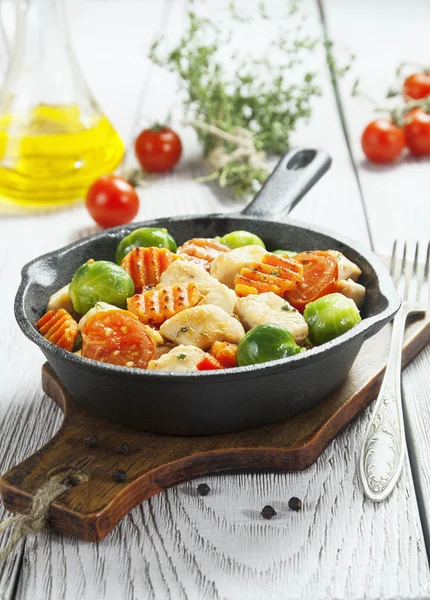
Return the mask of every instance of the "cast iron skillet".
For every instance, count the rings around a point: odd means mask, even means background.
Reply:
[[[331,160],[324,151],[297,148],[286,154],[253,202],[240,214],[179,217],[123,226],[101,232],[33,260],[22,269],[22,281],[15,300],[15,316],[25,335],[39,346],[61,380],[77,401],[92,411],[113,421],[144,430],[174,434],[218,434],[241,430],[277,421],[311,408],[338,387],[346,376],[364,341],[373,335],[392,318],[401,304],[387,271],[376,256],[363,247],[334,233],[282,218],[329,168]],[[363,270],[362,281],[367,290],[362,322],[351,330],[331,342],[302,354],[263,364],[224,371],[172,373],[125,368],[85,359],[58,348],[44,339],[33,325],[45,311],[49,296],[70,281],[76,269],[89,258],[115,260],[115,250],[120,238],[142,225],[167,227],[179,244],[192,237],[210,237],[241,229],[252,231],[264,239],[268,249],[335,249],[344,253]]]

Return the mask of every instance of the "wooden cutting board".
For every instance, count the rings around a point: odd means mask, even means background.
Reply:
[[[46,481],[49,475],[71,467],[84,470],[90,479],[66,492],[50,507],[49,524],[53,530],[87,541],[101,541],[128,512],[141,502],[169,487],[203,475],[243,471],[252,472],[266,470],[283,472],[302,470],[310,466],[339,432],[343,429],[376,397],[381,381],[390,342],[391,325],[387,325],[382,331],[365,343],[346,380],[338,390],[315,408],[280,423],[232,434],[194,437],[170,436],[143,432],[108,422],[89,413],[78,405],[63,387],[47,362],[42,369],[42,388],[64,411],[64,421],[56,435],[39,451],[3,475],[0,480],[0,490],[4,504],[9,511],[19,513],[27,511],[35,493]],[[408,324],[404,345],[403,364],[409,363],[430,340],[430,323],[428,319],[414,319]],[[116,482],[113,473],[119,470],[125,471],[125,482]],[[122,453],[118,450],[121,444],[128,444],[128,452]],[[93,446],[87,441],[90,436],[97,438]]]

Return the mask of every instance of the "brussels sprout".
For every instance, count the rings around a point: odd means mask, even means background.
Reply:
[[[298,346],[290,332],[284,328],[274,324],[259,325],[250,330],[240,341],[238,345],[237,358],[237,362],[239,366],[243,366],[261,363],[282,358],[299,353],[305,350]]]
[[[126,304],[126,299],[134,294],[134,286],[133,281],[126,271],[119,266],[112,262],[102,260],[94,262],[87,262],[77,269],[70,284],[69,293],[73,303],[74,310],[80,314],[85,314],[98,302],[106,302],[121,308],[125,308]]]
[[[297,255],[297,252],[285,250],[276,250],[272,252],[274,253],[273,254],[281,255],[285,255],[288,257],[293,257]]]
[[[232,249],[245,246],[252,245],[256,245],[261,246],[265,249],[265,244],[261,238],[254,234],[246,231],[239,230],[239,231],[230,232],[219,239],[219,241],[227,246]]]
[[[361,317],[354,301],[339,293],[334,293],[322,297],[314,301],[307,304],[304,312],[304,316],[309,328],[308,338],[312,344],[319,345],[329,341],[344,333],[353,327],[361,321]]]
[[[177,246],[175,239],[168,233],[167,229],[158,228],[144,227],[135,230],[121,240],[118,245],[116,251],[116,260],[118,264],[120,264],[125,255],[132,251],[135,247],[163,247],[173,252],[176,252]]]

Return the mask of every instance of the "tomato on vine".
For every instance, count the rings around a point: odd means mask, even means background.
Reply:
[[[391,119],[385,118],[380,118],[373,121],[367,125],[362,134],[361,143],[363,151],[367,158],[372,162],[380,164],[391,162],[400,156],[406,145],[405,136],[403,129],[395,124]]]
[[[430,94],[430,71],[425,71],[423,72],[415,73],[407,77],[404,82],[403,87],[403,95],[408,99],[420,99],[424,98]]]
[[[138,136],[135,141],[135,154],[141,166],[145,171],[150,172],[162,173],[171,170],[178,162],[182,153],[182,144],[178,134],[168,127],[155,125],[151,128],[143,130]]]
[[[423,156],[430,155],[430,114],[420,108],[416,108],[408,113],[405,119],[405,127],[406,143],[409,150],[414,156]]]

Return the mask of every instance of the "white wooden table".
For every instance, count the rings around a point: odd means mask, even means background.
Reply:
[[[364,499],[357,479],[356,462],[370,411],[366,411],[339,436],[312,467],[301,473],[282,475],[241,475],[210,478],[211,494],[204,498],[196,496],[197,481],[178,486],[137,507],[102,544],[87,544],[47,532],[28,539],[0,566],[0,598],[21,600],[178,599],[271,599],[414,599],[430,597],[430,573],[425,541],[429,539],[430,479],[428,425],[430,421],[430,351],[429,347],[405,370],[403,380],[411,454],[397,488],[387,501],[377,506]],[[294,217],[343,232],[382,253],[389,253],[394,237],[426,240],[430,234],[429,161],[408,159],[396,167],[374,168],[363,162],[359,144],[362,127],[372,116],[366,101],[350,98],[351,79],[341,82],[337,103],[322,49],[314,57],[314,68],[319,71],[325,95],[316,101],[312,120],[293,136],[295,145],[326,148],[333,158],[333,168],[294,210]],[[72,29],[77,53],[96,97],[126,139],[150,118],[164,118],[175,96],[173,80],[151,65],[145,56],[156,32],[163,32],[173,40],[184,28],[185,0],[80,0],[78,5],[70,3]],[[40,383],[41,353],[21,333],[13,318],[13,300],[22,265],[32,258],[70,242],[92,224],[83,207],[38,217],[4,216],[0,219],[0,421],[1,425],[0,468],[1,472],[28,456],[49,439],[61,423],[61,413],[42,393]],[[399,61],[427,59],[430,3],[424,0],[353,0],[303,1],[308,33],[323,35],[325,28],[336,43],[335,56],[341,60],[346,47],[358,55],[352,71],[367,91],[381,100]],[[141,193],[140,220],[177,214],[233,211],[245,205],[191,180],[200,170],[191,162],[197,146],[190,132],[183,132],[187,153],[181,164],[172,174],[152,182]],[[205,4],[219,23],[224,19],[226,2],[211,0]],[[268,522],[258,516],[265,504],[273,504],[279,516]],[[303,499],[304,507],[300,514],[287,510],[288,499],[294,495]],[[268,9],[278,10],[284,2],[272,0],[266,2]],[[339,117],[340,108],[344,114],[345,132]],[[324,25],[320,22],[320,8],[324,14]]]

